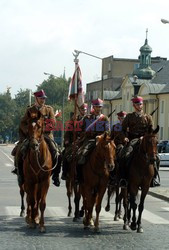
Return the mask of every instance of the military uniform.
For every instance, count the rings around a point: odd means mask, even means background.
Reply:
[[[56,165],[57,158],[59,153],[58,150],[57,145],[54,141],[52,130],[53,129],[47,129],[50,127],[48,123],[55,124],[55,119],[54,112],[52,107],[48,105],[44,105],[40,106],[33,104],[32,106],[28,106],[24,116],[21,120],[19,128],[19,138],[20,136],[19,142],[17,146],[17,150],[13,150],[16,151],[16,156],[13,154],[15,157],[15,166],[17,170],[18,177],[22,180],[18,181],[21,183],[23,182],[23,157],[25,154],[28,147],[29,142],[28,137],[28,127],[29,113],[34,113],[38,111],[41,113],[41,114],[46,120],[44,135],[45,140],[47,143],[49,147],[49,149],[52,155],[53,167]],[[55,185],[59,186],[58,176],[60,171],[59,167],[55,167],[52,172],[52,178],[54,182]],[[42,98],[46,98],[46,96],[43,90],[36,92],[33,94],[37,97]],[[12,172],[15,173],[16,169]]]
[[[80,146],[77,153],[78,160],[78,164],[82,165],[85,163],[85,159],[89,152],[91,152],[94,148],[96,144],[95,139],[97,138],[95,137],[102,134],[106,131],[109,131],[110,129],[109,125],[109,121],[108,117],[102,114],[96,115],[95,111],[94,113],[93,111],[92,114],[88,115],[85,116],[83,120],[82,132],[82,136],[83,138],[80,143]],[[95,99],[97,100],[93,100],[93,106],[102,106],[103,101],[100,99]]]
[[[144,114],[139,114],[135,112],[127,114],[127,115],[123,121],[122,125],[122,129],[126,137],[128,137],[131,142],[132,139],[139,138],[144,135],[147,131],[147,128],[151,125],[153,125],[152,117],[150,115]]]

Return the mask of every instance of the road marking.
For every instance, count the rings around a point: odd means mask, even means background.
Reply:
[[[61,220],[64,218],[71,219],[72,221],[72,217],[67,217],[67,213],[68,213],[67,209],[63,207],[46,207],[45,213],[45,217],[55,217],[57,220],[61,219],[60,224],[61,223],[65,223],[65,221]],[[167,220],[145,209],[144,210],[142,216],[142,218],[152,224],[169,224],[169,220]],[[108,212],[105,211],[104,208],[102,208],[100,214],[100,222],[106,224],[123,224],[123,220],[122,219],[118,221],[114,221],[114,216],[112,213]],[[19,217],[20,211],[21,210],[19,206],[6,206],[5,209],[5,215],[6,215],[13,218]],[[169,211],[169,207],[164,207],[165,210]],[[94,219],[95,217],[95,210],[93,213]]]
[[[169,224],[169,221],[157,215],[156,215],[153,213],[145,209],[143,211],[142,218],[147,221],[154,224]]]
[[[13,163],[15,161],[10,157],[4,152],[0,149],[1,152]]]
[[[161,208],[167,211],[169,211],[169,207],[163,207]]]

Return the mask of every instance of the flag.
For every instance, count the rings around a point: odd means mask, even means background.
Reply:
[[[84,102],[84,94],[82,84],[82,76],[81,71],[79,65],[77,65],[77,67],[73,75],[72,79],[70,83],[69,88],[68,100],[72,100],[76,98],[74,97],[77,97],[77,103],[80,107]],[[77,76],[77,86],[76,83],[76,74]]]

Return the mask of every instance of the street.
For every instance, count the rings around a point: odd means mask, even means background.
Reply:
[[[16,176],[10,173],[13,167],[13,159],[10,153],[13,147],[12,145],[0,145],[0,219],[0,250],[27,249],[101,249],[168,249],[169,243],[169,203],[148,195],[145,202],[145,209],[143,212],[143,218],[142,223],[144,231],[143,235],[131,230],[125,231],[122,229],[123,221],[113,222],[115,206],[113,197],[111,201],[111,208],[110,212],[105,212],[104,208],[106,203],[106,194],[104,198],[100,219],[101,234],[97,234],[92,231],[84,230],[82,220],[80,222],[76,223],[72,221],[72,217],[67,217],[68,205],[64,181],[61,182],[61,186],[57,188],[51,183],[47,198],[47,206],[45,211],[46,233],[41,235],[37,229],[29,229],[26,224],[24,218],[19,217],[20,209],[20,200],[19,189],[17,183]],[[161,171],[160,170],[161,185],[169,188],[169,170]],[[72,204],[74,207],[73,200],[72,200]]]

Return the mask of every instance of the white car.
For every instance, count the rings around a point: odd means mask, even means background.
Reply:
[[[160,160],[160,167],[169,167],[169,141],[163,141],[158,144],[158,149]]]

